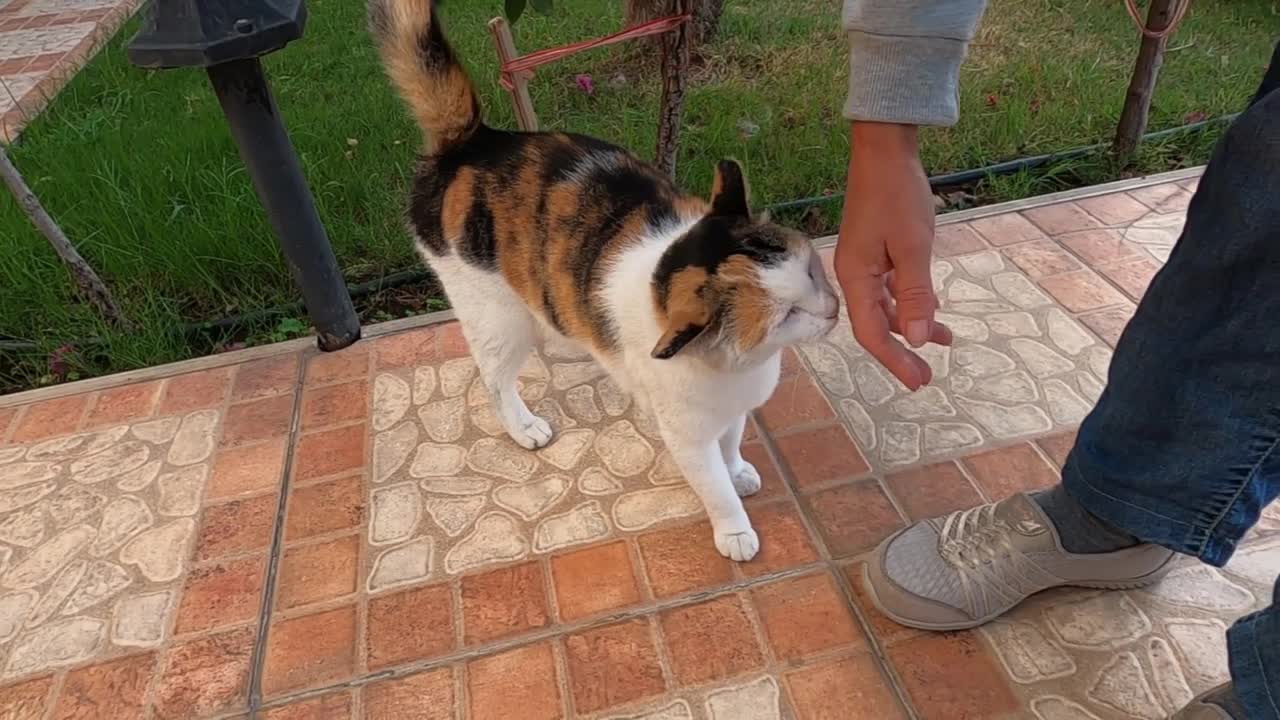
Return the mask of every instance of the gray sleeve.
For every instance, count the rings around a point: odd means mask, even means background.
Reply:
[[[986,0],[844,0],[843,22],[850,42],[850,88],[843,114],[851,120],[942,126],[952,126],[958,119],[959,69],[985,9]]]

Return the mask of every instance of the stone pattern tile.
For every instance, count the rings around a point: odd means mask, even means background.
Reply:
[[[655,421],[639,414],[628,396],[583,351],[557,345],[530,359],[520,377],[523,395],[533,410],[551,421],[558,435],[549,446],[533,453],[514,444],[502,428],[469,355],[411,368],[376,371],[371,386],[370,524],[367,538],[371,563],[365,583],[371,593],[435,577],[455,576],[498,563],[510,563],[646,529],[661,522],[701,514],[701,505],[662,446]]]
[[[12,142],[68,81],[141,4],[140,0],[12,0],[0,4],[0,142]]]
[[[956,339],[953,347],[927,346],[920,351],[933,369],[934,383],[912,394],[862,349],[853,337],[846,314],[826,342],[801,349],[803,355],[874,468],[887,473],[923,462],[933,462],[990,444],[1046,434],[1078,424],[1100,394],[1111,355],[1110,349],[996,249],[936,260],[933,267],[935,287],[942,305],[937,317],[952,329]]]
[[[5,660],[2,676],[11,680],[132,650],[159,646],[168,638],[171,617],[177,607],[178,582],[186,571],[221,416],[220,409],[207,409],[0,449],[0,539],[4,570],[0,578],[0,634]]]
[[[996,654],[1022,705],[1038,719],[1108,720],[1123,718],[1162,720],[1185,705],[1193,696],[1229,679],[1224,634],[1235,618],[1268,605],[1280,566],[1280,532],[1273,531],[1244,546],[1224,571],[1186,560],[1158,585],[1144,590],[1127,592],[1056,591],[1034,599],[1009,615],[981,630]]]

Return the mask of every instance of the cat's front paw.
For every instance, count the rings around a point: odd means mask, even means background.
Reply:
[[[552,428],[546,420],[530,413],[524,418],[516,423],[515,427],[508,427],[509,434],[516,443],[525,449],[534,450],[542,448],[549,444],[553,436]]]
[[[755,557],[759,549],[759,539],[757,533],[748,525],[744,529],[716,530],[714,534],[717,550],[725,557],[737,562],[747,562]]]
[[[736,492],[739,497],[748,497],[759,492],[762,486],[762,480],[760,474],[751,463],[743,461],[738,469],[732,475],[732,483]]]

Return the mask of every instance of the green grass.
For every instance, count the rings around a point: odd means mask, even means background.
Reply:
[[[112,286],[140,330],[127,336],[107,327],[78,300],[59,261],[6,193],[0,199],[0,336],[37,343],[37,352],[0,354],[0,390],[49,382],[48,353],[66,343],[93,337],[65,355],[72,376],[126,369],[206,353],[229,341],[268,341],[296,331],[290,318],[268,320],[235,336],[183,336],[179,326],[298,299],[204,75],[194,69],[146,73],[129,66],[123,48],[138,26],[135,20],[70,85],[10,152],[52,214]],[[746,161],[759,204],[840,192],[848,153],[847,126],[840,116],[848,68],[837,0],[734,0],[727,4],[720,35],[694,73],[681,141],[680,180],[692,189],[706,189],[716,159],[730,154]],[[404,190],[419,135],[386,83],[366,35],[361,0],[312,0],[306,37],[265,61],[274,89],[348,281],[359,282],[415,266],[400,220]],[[935,174],[1109,139],[1120,109],[1138,39],[1117,0],[994,0],[964,72],[961,125],[927,133],[924,162]],[[1277,9],[1271,0],[1214,0],[1196,5],[1171,45],[1153,110],[1152,129],[1181,125],[1192,112],[1212,116],[1238,110],[1250,95],[1269,56]],[[539,71],[531,90],[543,126],[589,133],[651,155],[659,90],[655,72],[637,72],[614,48],[575,57]],[[496,60],[484,22],[501,9],[498,0],[447,3],[449,33],[479,83],[491,123],[512,126],[511,104],[496,82]],[[603,34],[621,25],[620,1],[563,0],[550,18],[528,13],[517,26],[518,44],[530,50]],[[1024,196],[1066,185],[1113,179],[1122,169],[1092,160],[986,183],[978,193],[989,201]],[[1205,161],[1214,133],[1144,149],[1138,170],[1161,170]],[[827,206],[804,220],[816,229],[829,224],[839,209]],[[574,86],[578,73],[593,74],[597,93],[588,97]]]

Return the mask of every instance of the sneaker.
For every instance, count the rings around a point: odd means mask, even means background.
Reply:
[[[925,630],[946,631],[976,628],[1000,616],[1032,595],[1053,587],[1070,586],[1112,589],[1126,589],[1146,586],[1159,580],[1169,569],[1175,553],[1157,545],[1141,544],[1113,552],[1079,555],[1065,551],[1053,523],[1027,494],[1017,494],[997,504],[989,504],[914,524],[888,538],[870,555],[865,568],[866,587],[876,607],[899,624]]]
[[[1207,691],[1193,700],[1184,708],[1172,716],[1169,720],[1244,720],[1244,718],[1238,718],[1226,710],[1222,705],[1216,703],[1212,700],[1227,692],[1231,684],[1227,683]]]

